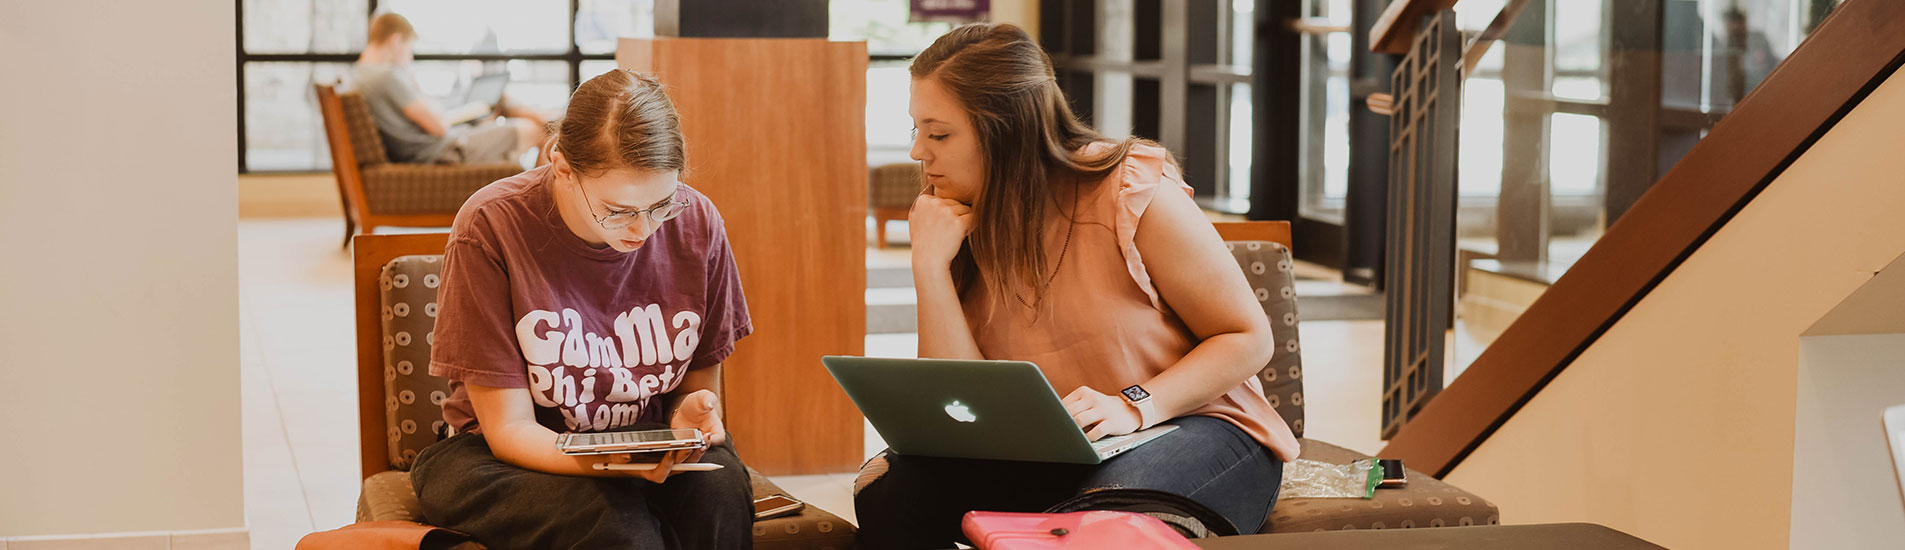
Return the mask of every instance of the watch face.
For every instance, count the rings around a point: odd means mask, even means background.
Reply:
[[[1145,390],[1137,385],[1133,385],[1122,390],[1123,395],[1129,400],[1133,402],[1139,402],[1150,398],[1152,396]]]

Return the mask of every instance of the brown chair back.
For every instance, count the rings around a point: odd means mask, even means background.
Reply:
[[[357,225],[365,223],[368,213],[358,147],[342,101],[333,85],[315,84],[314,88],[324,125],[328,147],[332,160],[333,170],[347,224],[347,237]],[[380,140],[374,150],[379,158],[383,157]],[[370,132],[370,139],[379,139],[373,127]],[[361,95],[350,94],[356,96],[357,103],[362,104]],[[368,118],[367,108],[364,116]]]
[[[390,447],[388,410],[386,406],[386,359],[384,346],[380,278],[385,265],[398,257],[416,255],[442,255],[449,236],[443,232],[429,234],[357,235],[353,241],[354,320],[357,352],[357,382],[359,413],[361,475],[366,478],[377,473],[399,468],[393,462]],[[414,367],[428,370],[427,364]]]
[[[869,169],[869,205],[876,209],[887,208],[904,210],[910,208],[925,186],[925,178],[918,162],[902,162],[882,165]]]
[[[1224,241],[1266,241],[1278,243],[1287,248],[1293,248],[1291,223],[1287,221],[1246,221],[1242,222],[1214,222],[1213,224]]]

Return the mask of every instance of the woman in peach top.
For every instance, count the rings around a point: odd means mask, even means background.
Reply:
[[[944,548],[961,539],[960,518],[967,510],[1042,512],[1088,493],[1112,489],[1143,496],[1145,489],[1185,497],[1207,518],[1214,511],[1241,533],[1258,532],[1274,502],[1284,461],[1295,459],[1299,443],[1266,400],[1255,375],[1273,354],[1271,327],[1232,256],[1193,200],[1171,155],[1152,141],[1108,139],[1075,118],[1056,82],[1048,56],[1021,29],[1007,24],[976,24],[951,30],[913,60],[911,110],[917,133],[911,156],[921,162],[928,186],[911,211],[912,263],[918,297],[919,357],[1032,361],[1038,364],[1080,426],[1092,440],[1163,424],[1177,425],[1178,431],[1096,466],[881,455],[864,467],[855,502],[864,540],[873,548]]]

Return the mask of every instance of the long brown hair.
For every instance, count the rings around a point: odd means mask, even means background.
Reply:
[[[682,171],[686,168],[685,145],[678,113],[659,80],[650,75],[617,68],[592,78],[574,90],[563,117],[550,124],[552,136],[548,143],[563,153],[571,169],[584,176],[598,176],[617,167],[646,171]]]
[[[940,37],[912,61],[910,72],[915,80],[933,79],[959,101],[974,127],[985,163],[984,180],[972,204],[976,225],[952,266],[955,284],[962,295],[974,283],[985,285],[1001,305],[1018,282],[1034,292],[1027,306],[1038,310],[1049,288],[1044,241],[1044,205],[1056,201],[1055,187],[1102,179],[1118,168],[1134,145],[1151,142],[1137,139],[1114,141],[1077,119],[1059,86],[1049,57],[1024,30],[1012,24],[982,23],[961,26]],[[1114,145],[1107,151],[1087,155],[1085,146],[1100,142]]]

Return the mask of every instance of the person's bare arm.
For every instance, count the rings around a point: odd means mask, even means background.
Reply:
[[[403,114],[417,124],[426,132],[434,136],[444,136],[447,132],[447,128],[444,123],[440,112],[426,99],[419,97],[401,108]]]
[[[531,397],[525,388],[501,388],[467,384],[466,388],[485,438],[494,456],[506,463],[522,468],[551,474],[604,477],[638,477],[660,482],[666,479],[669,469],[680,457],[679,452],[670,452],[653,471],[609,471],[593,469],[596,463],[630,463],[629,455],[599,455],[577,456],[563,455],[555,446],[558,434],[537,422]]]
[[[1275,349],[1271,326],[1241,270],[1210,222],[1188,195],[1175,188],[1161,189],[1141,219],[1135,242],[1158,293],[1200,341],[1185,357],[1143,385],[1152,393],[1160,418],[1171,418],[1203,406],[1258,373],[1271,358]]]
[[[1215,230],[1190,197],[1175,187],[1160,189],[1142,217],[1134,240],[1161,300],[1169,305],[1200,341],[1185,357],[1141,385],[1152,395],[1153,424],[1188,413],[1212,401],[1256,374],[1275,352],[1271,328],[1245,278]],[[1081,387],[1065,399],[1068,409],[1091,438],[1129,433],[1142,426],[1137,409],[1118,395],[1101,393],[1089,387]]]
[[[912,269],[917,297],[918,356],[922,358],[961,359],[984,359],[968,324],[950,270],[952,261],[973,228],[973,215],[970,207],[954,200],[925,194],[918,197],[908,217],[912,236]]]
[[[547,127],[548,122],[547,117],[542,113],[513,101],[506,95],[499,101],[498,110],[503,116],[514,119],[522,119],[539,128]]]

